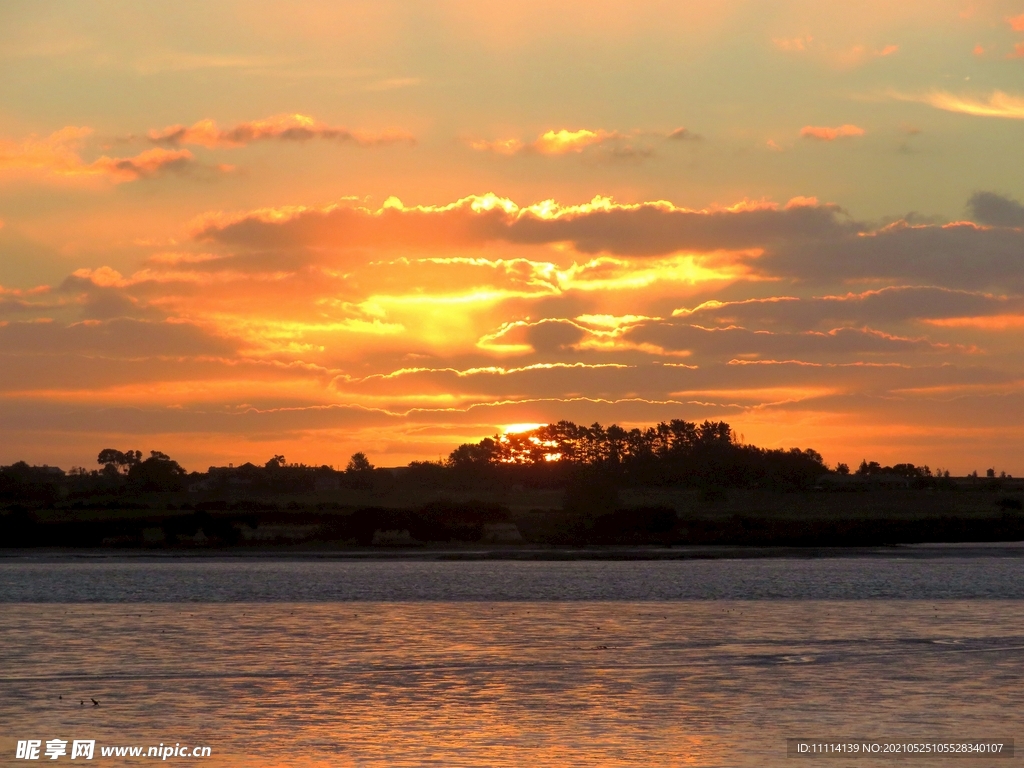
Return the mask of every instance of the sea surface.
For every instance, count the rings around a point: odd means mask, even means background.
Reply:
[[[963,556],[952,550],[932,556],[846,557],[597,562],[243,560],[0,560],[0,765],[66,764],[71,754],[33,763],[16,759],[17,741],[82,740],[96,740],[93,765],[153,765],[159,758],[102,757],[102,746],[209,745],[210,758],[168,757],[166,763],[229,766],[642,766],[961,765],[965,758],[802,759],[787,756],[787,738],[932,742],[977,739],[1024,742],[1024,551]],[[965,759],[968,766],[1019,766],[1021,757]]]

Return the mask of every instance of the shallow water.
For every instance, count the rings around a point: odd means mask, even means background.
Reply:
[[[171,563],[7,564],[0,572],[0,694],[0,764],[29,764],[13,759],[16,739],[96,739],[99,745],[201,744],[212,747],[213,758],[167,760],[212,765],[453,766],[788,765],[785,738],[1018,738],[1024,702],[1024,600],[1013,598],[1024,574],[1021,559],[943,558],[943,562],[858,560],[581,563]],[[873,600],[832,599],[874,584]],[[960,760],[914,759],[911,765],[956,765]],[[982,759],[968,765],[1011,765],[1020,761]],[[100,758],[96,764],[131,764],[127,758]],[[889,765],[892,761],[867,759],[853,765]]]
[[[657,601],[739,599],[1024,599],[1024,550],[1016,550],[1018,556],[850,557],[645,561],[493,561],[211,560],[207,559],[59,561],[0,562],[0,602],[338,602],[361,601],[606,601],[610,600]]]

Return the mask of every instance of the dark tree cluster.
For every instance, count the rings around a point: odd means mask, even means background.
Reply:
[[[137,462],[128,469],[127,476],[129,482],[143,492],[164,492],[181,490],[186,473],[179,463],[161,451],[150,451],[150,457],[144,460],[138,461],[139,452],[135,451]]]
[[[917,466],[911,463],[899,463],[892,466],[882,466],[877,462],[863,460],[857,470],[855,474],[859,476],[884,475],[892,475],[912,479],[934,477],[929,465]],[[945,477],[949,477],[949,472],[945,471]],[[941,472],[934,476],[942,476]]]
[[[557,545],[744,544],[806,545],[871,544],[931,540],[1019,540],[1024,524],[1019,484],[989,468],[986,478],[955,479],[924,466],[863,461],[854,474],[842,463],[830,471],[816,450],[765,449],[741,443],[727,422],[675,420],[644,428],[577,424],[563,421],[458,446],[445,461],[413,462],[404,468],[378,469],[363,452],[354,453],[344,469],[289,463],[280,453],[259,464],[247,463],[189,473],[165,452],[104,449],[96,456],[100,469],[62,469],[19,462],[0,468],[0,546],[172,548],[294,546],[418,546],[425,543],[526,542]],[[820,513],[796,518],[779,514],[771,492],[809,489],[845,491],[896,489],[998,491],[987,514],[960,514],[945,501],[946,517],[904,520],[902,495],[899,513],[858,504],[854,495],[832,497]],[[696,492],[663,495],[683,502],[627,505],[631,489],[662,485],[689,488]],[[495,491],[509,491],[513,507],[486,500]],[[861,510],[858,515],[833,516],[834,507]],[[560,508],[552,507],[553,490],[562,491]],[[523,511],[535,499],[545,499],[544,507]],[[766,489],[768,493],[735,493],[740,488]],[[864,501],[877,506],[878,492]],[[925,497],[928,507],[939,495]],[[740,498],[743,514],[735,513]]]
[[[137,450],[120,451],[112,448],[105,448],[98,453],[97,463],[104,466],[100,474],[109,480],[125,479],[127,488],[137,492],[170,492],[182,490],[187,472],[180,464],[162,451],[150,451],[150,457],[142,459],[142,452]],[[78,475],[84,478],[84,471]]]
[[[47,466],[39,467],[30,466],[23,460],[8,466],[0,467],[0,499],[20,503],[43,504],[51,503],[60,496],[63,488],[64,474],[59,469]]]
[[[553,474],[564,480],[577,474],[581,468],[598,469],[606,476],[626,484],[684,484],[712,486],[770,486],[804,487],[828,471],[820,454],[811,449],[765,449],[738,443],[729,423],[706,421],[700,424],[681,420],[673,420],[642,429],[626,429],[614,424],[607,427],[595,423],[587,428],[565,420],[528,431],[486,438],[478,443],[461,445],[450,454],[446,465],[457,472],[471,472],[493,468],[520,467],[522,476]]]
[[[142,451],[134,450],[123,452],[110,448],[105,448],[98,453],[97,463],[103,465],[103,471],[109,475],[127,475],[131,469],[142,462]]]

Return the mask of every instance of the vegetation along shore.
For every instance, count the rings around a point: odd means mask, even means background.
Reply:
[[[931,542],[1024,541],[1024,482],[990,468],[963,478],[912,463],[887,466],[865,460],[855,469],[827,466],[817,451],[766,449],[738,442],[728,423],[672,421],[639,430],[562,422],[499,435],[455,448],[446,460],[377,469],[363,453],[353,455],[344,469],[288,463],[280,454],[264,462],[189,472],[164,452],[106,449],[98,453],[98,469],[33,466],[20,462],[0,468],[0,548],[110,548],[147,551],[234,550],[328,551],[489,545],[503,547],[660,546],[846,547]]]

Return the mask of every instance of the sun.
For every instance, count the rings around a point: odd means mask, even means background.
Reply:
[[[545,423],[515,423],[501,427],[503,434],[516,434],[535,430],[546,425]]]

